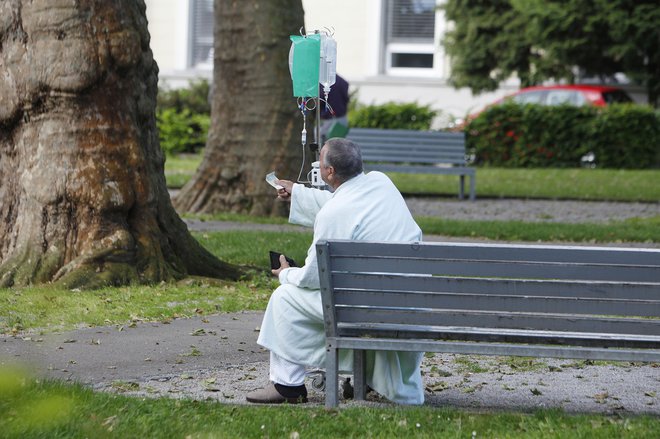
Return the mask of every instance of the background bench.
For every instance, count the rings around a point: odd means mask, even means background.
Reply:
[[[317,250],[327,342],[326,379],[326,407],[337,406],[337,349],[355,349],[354,387],[356,400],[365,398],[364,350],[387,350],[633,361],[660,361],[660,249],[640,249],[527,245],[446,243],[415,243],[405,244],[338,241],[322,241],[317,244]]]
[[[467,166],[464,133],[452,132],[402,130],[360,128],[351,128],[346,137],[355,142],[360,146],[366,170],[377,170],[385,172],[417,173],[430,174],[450,174],[459,176],[459,198],[464,199],[465,176],[470,176],[470,200],[475,200],[475,169]]]

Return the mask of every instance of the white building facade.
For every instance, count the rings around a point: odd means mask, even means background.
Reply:
[[[388,102],[415,103],[430,106],[441,113],[435,124],[437,128],[448,124],[454,118],[461,118],[517,88],[515,80],[495,92],[475,96],[467,89],[455,89],[447,83],[450,71],[449,62],[443,51],[440,41],[447,27],[442,11],[436,7],[440,0],[303,0],[306,31],[327,30],[333,32],[337,45],[337,72],[350,82],[351,90],[357,90],[357,100],[364,104],[380,104]],[[185,86],[189,80],[201,77],[211,78],[213,51],[212,27],[213,23],[213,0],[146,0],[152,51],[160,69],[161,84],[173,87]]]

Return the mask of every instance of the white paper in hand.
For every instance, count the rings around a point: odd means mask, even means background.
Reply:
[[[265,179],[271,186],[278,190],[283,189],[283,186],[280,185],[275,183],[276,180],[278,180],[274,172],[270,172],[272,173],[267,174]]]

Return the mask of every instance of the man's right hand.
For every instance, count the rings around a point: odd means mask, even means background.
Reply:
[[[276,184],[278,184],[283,187],[283,189],[279,189],[278,192],[278,199],[284,200],[286,201],[290,201],[293,185],[294,184],[292,181],[284,180],[278,180],[280,179],[276,180]]]

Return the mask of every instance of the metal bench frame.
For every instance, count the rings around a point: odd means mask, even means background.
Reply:
[[[385,243],[345,241],[322,241],[317,244],[317,251],[326,335],[326,408],[338,405],[338,349],[354,349],[354,393],[356,399],[365,399],[365,350],[384,350],[588,359],[655,362],[660,361],[660,249],[568,246],[458,243]]]
[[[418,173],[427,174],[450,174],[459,176],[459,199],[463,199],[465,191],[465,175],[470,177],[469,197],[473,202],[476,197],[476,173],[474,168],[468,166],[466,159],[465,133],[457,132],[425,131],[361,128],[350,128],[347,138],[357,143],[360,147],[364,164],[366,170],[376,170],[384,172]]]

